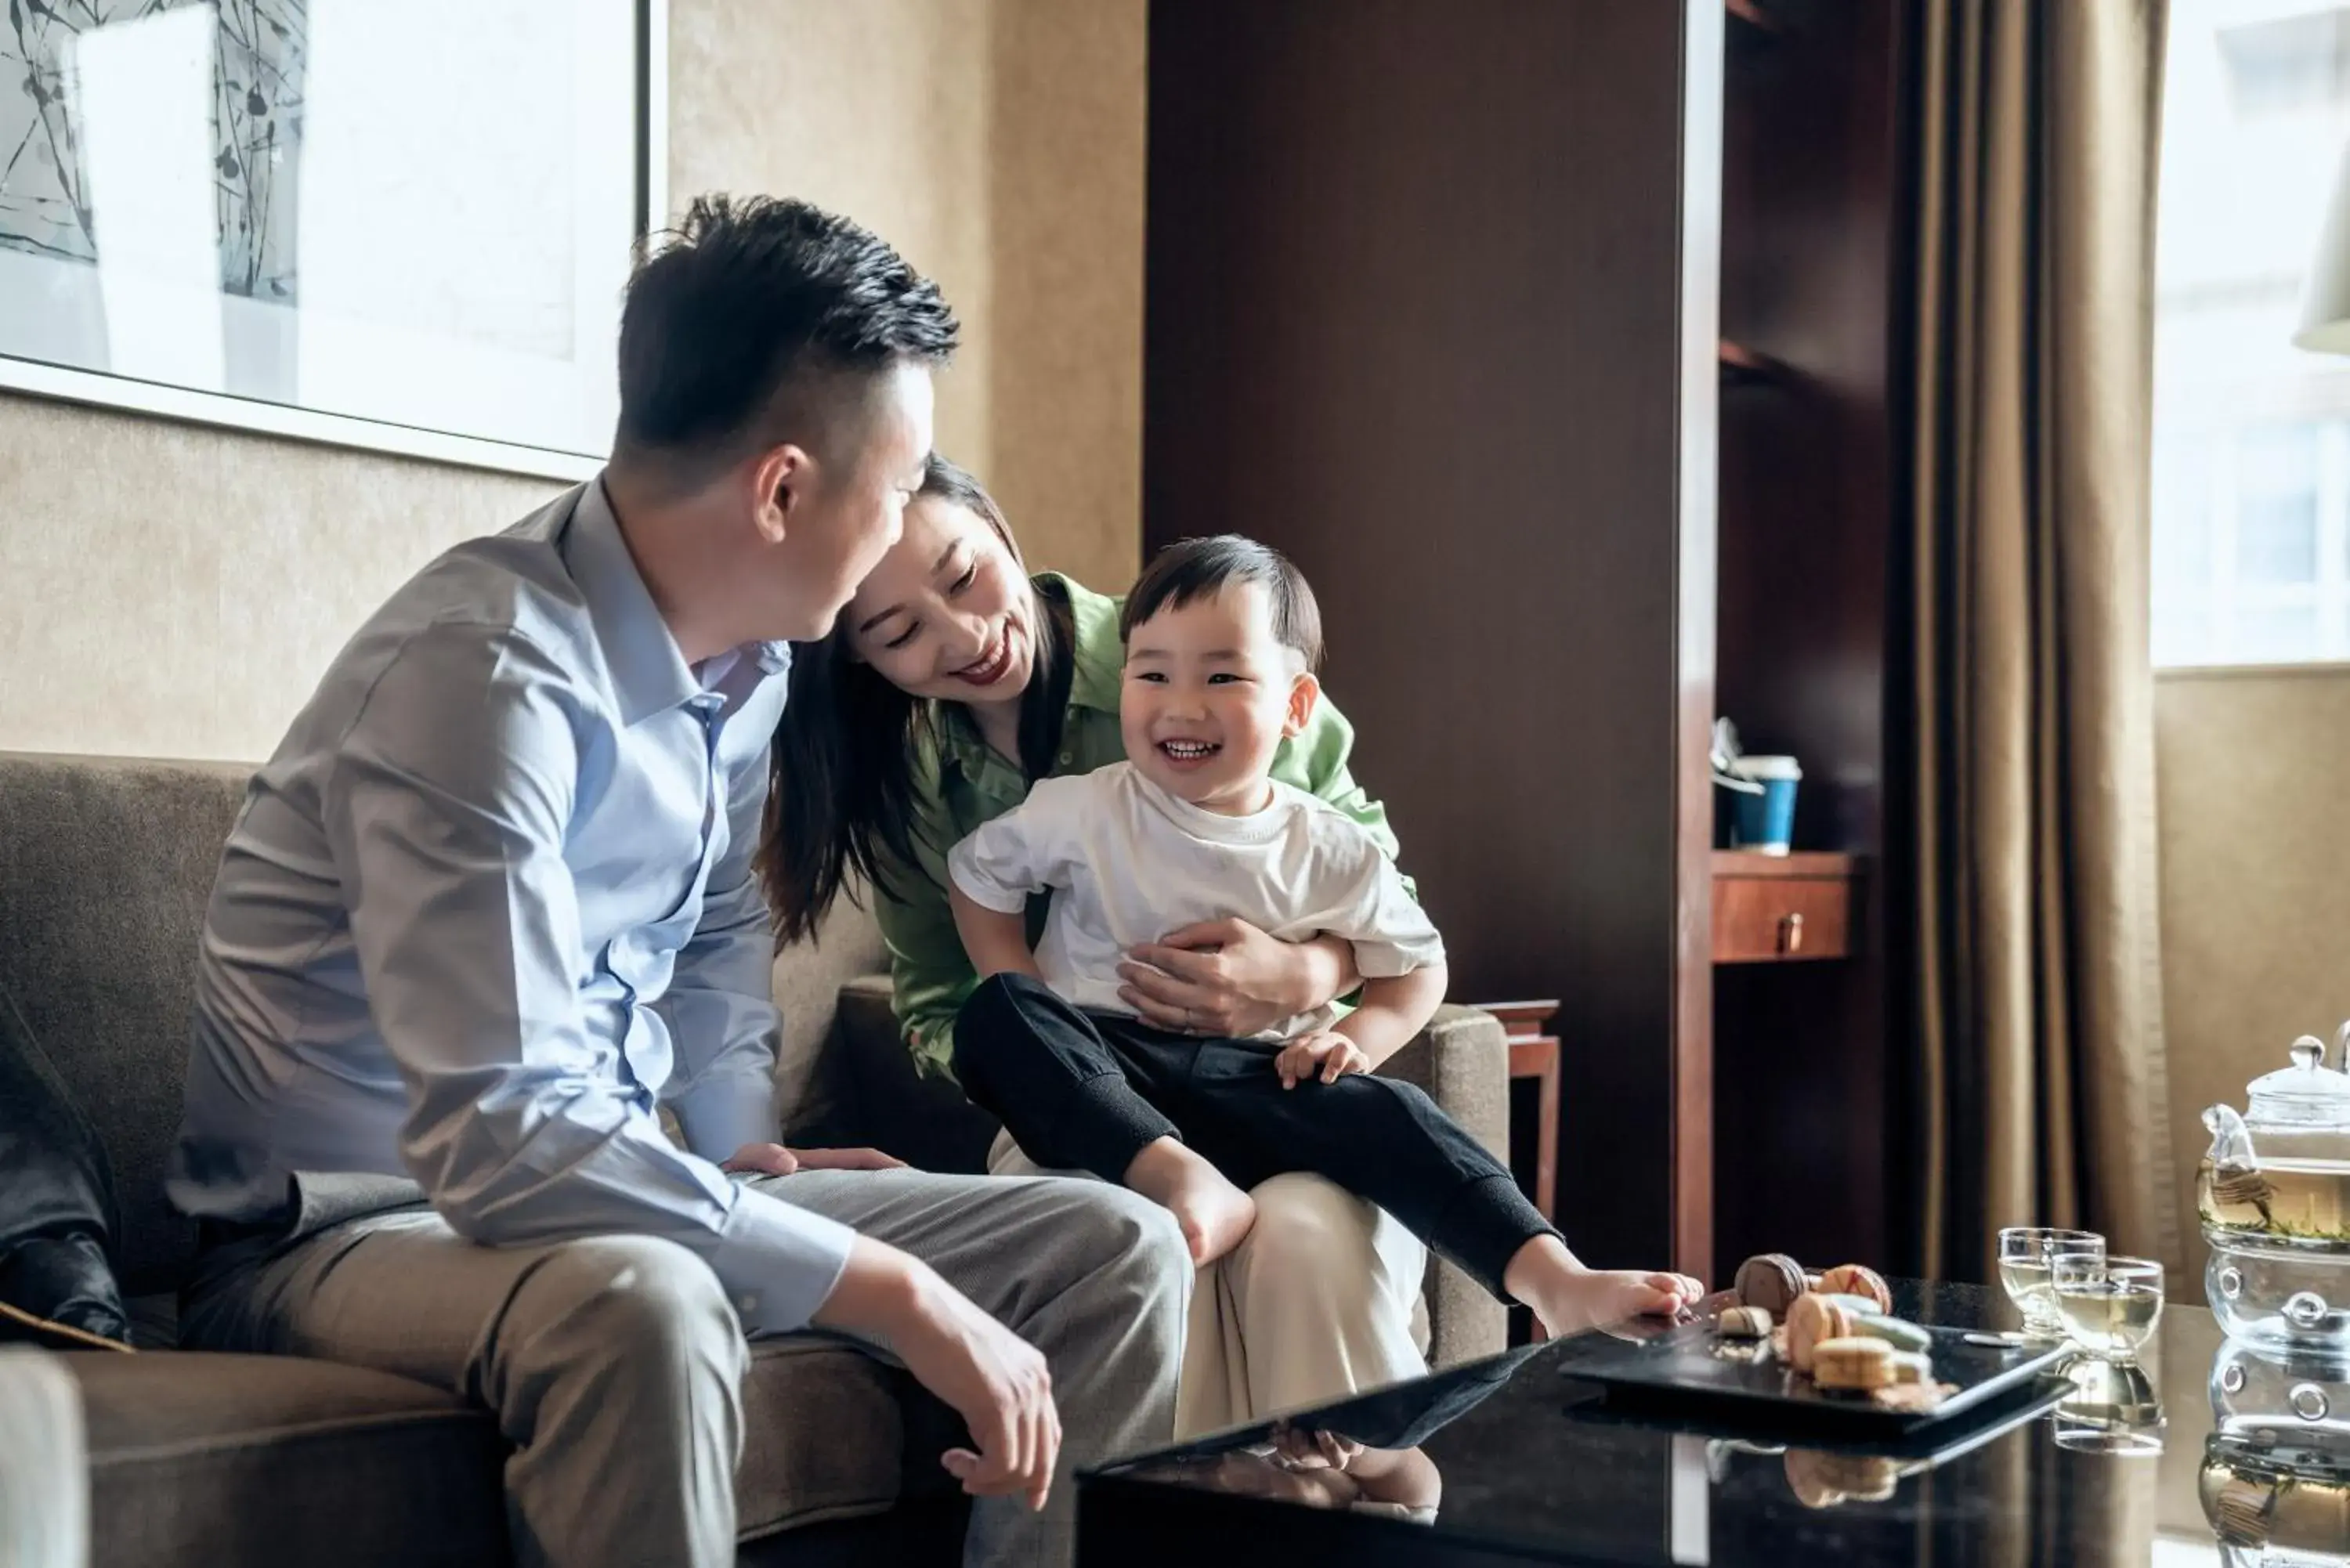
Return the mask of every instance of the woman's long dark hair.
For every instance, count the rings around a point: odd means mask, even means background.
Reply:
[[[935,704],[909,695],[850,652],[845,623],[821,642],[795,646],[787,704],[773,741],[771,782],[755,865],[776,918],[779,945],[811,940],[853,876],[891,898],[890,870],[916,866],[917,803],[913,764],[918,747],[937,740]],[[1032,779],[1047,774],[1056,749],[1074,667],[1073,631],[1067,604],[1047,583],[1032,578],[1036,605],[1029,625],[1035,646],[1031,678],[1021,702],[1020,745],[1024,772]],[[933,453],[917,495],[970,511],[988,524],[1018,564],[1024,560],[1003,511],[971,474]]]

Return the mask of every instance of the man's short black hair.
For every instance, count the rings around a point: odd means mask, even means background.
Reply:
[[[1129,642],[1134,630],[1167,607],[1180,608],[1201,597],[1212,597],[1232,583],[1253,583],[1263,588],[1276,641],[1299,654],[1306,670],[1318,670],[1325,650],[1317,601],[1300,570],[1277,550],[1240,535],[1187,538],[1166,546],[1152,559],[1128,595],[1120,617],[1120,639]]]
[[[620,327],[618,452],[699,471],[715,468],[789,432],[771,429],[781,394],[808,372],[881,372],[902,361],[931,365],[946,361],[957,346],[958,322],[936,286],[915,272],[889,244],[854,223],[799,201],[717,194],[698,197],[665,244],[639,265],[628,289]]]

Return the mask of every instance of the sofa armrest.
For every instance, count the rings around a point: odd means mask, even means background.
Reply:
[[[1509,1049],[1504,1026],[1491,1014],[1474,1008],[1448,1004],[1440,1008],[1425,1030],[1382,1065],[1381,1074],[1414,1084],[1499,1159],[1507,1162],[1509,1117]],[[1482,1288],[1452,1265],[1430,1259],[1427,1294],[1430,1331],[1430,1366],[1441,1367],[1498,1353],[1507,1346],[1507,1311]]]

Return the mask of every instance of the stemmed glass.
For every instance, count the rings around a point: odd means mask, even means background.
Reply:
[[[2054,1295],[2051,1267],[2057,1257],[2104,1260],[2106,1238],[2095,1232],[2071,1229],[2027,1226],[2004,1228],[1999,1234],[1999,1266],[2002,1286],[2022,1315],[2024,1336],[2040,1341],[2064,1338],[2066,1329]]]
[[[2051,1267],[2051,1290],[2062,1324],[2072,1340],[2091,1355],[2108,1361],[2129,1361],[2154,1334],[2164,1303],[2164,1271],[2160,1262],[2144,1259],[2066,1253],[2054,1257]]]

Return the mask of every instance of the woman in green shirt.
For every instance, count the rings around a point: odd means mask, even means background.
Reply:
[[[868,884],[892,963],[894,1004],[910,1052],[925,1073],[948,1073],[956,1013],[978,982],[948,907],[944,856],[963,836],[1022,801],[1035,779],[1088,771],[1125,758],[1118,715],[1124,654],[1118,629],[1118,603],[1056,574],[1028,575],[1003,513],[967,473],[934,457],[899,541],[862,586],[828,641],[796,651],[790,700],[775,743],[775,781],[759,863],[786,941],[806,939],[852,878]],[[1185,1435],[1424,1374],[1424,1328],[1417,1319],[1426,1252],[1392,1218],[1318,1177],[1288,1174],[1256,1189],[1259,1220],[1244,1245],[1200,1276],[1178,1416]],[[1288,944],[1235,919],[1173,930],[1129,954],[1123,999],[1141,1016],[1166,1028],[1243,1036],[1326,1003],[1358,984],[1348,945],[1335,939]],[[1395,853],[1383,810],[1348,774],[1352,727],[1326,699],[1305,731],[1282,746],[1273,774],[1347,812]],[[1035,1168],[1001,1138],[992,1166],[1002,1173]],[[1032,940],[1041,925],[1042,899],[1029,910]]]

